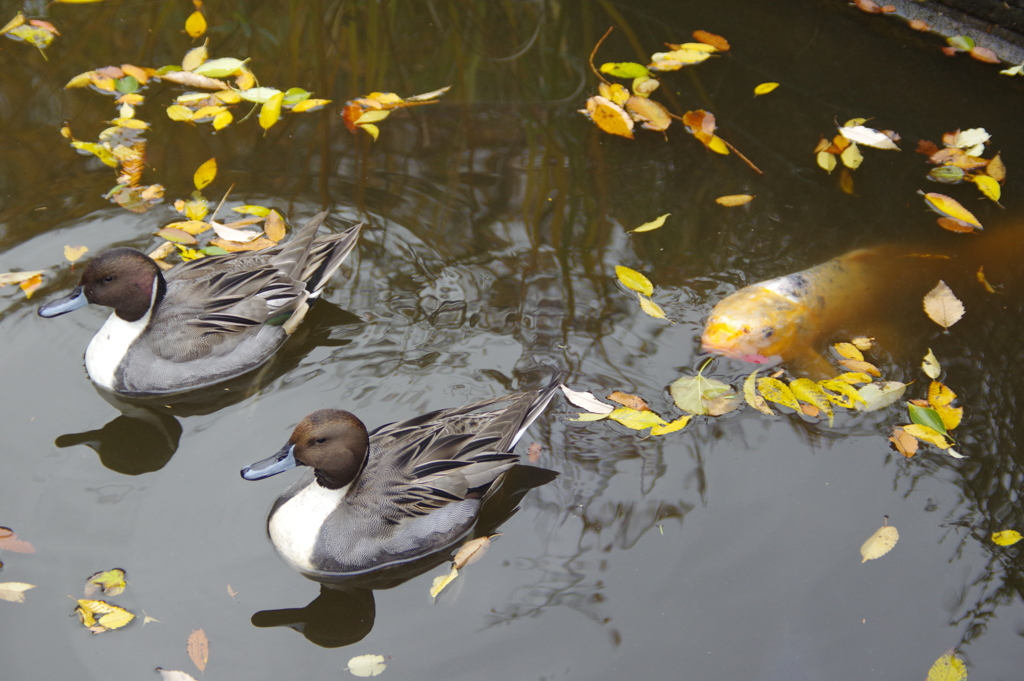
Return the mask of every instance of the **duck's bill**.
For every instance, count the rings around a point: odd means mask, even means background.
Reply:
[[[78,286],[68,295],[39,307],[37,311],[40,316],[46,318],[52,318],[72,311],[85,306],[89,303],[82,286]]]
[[[257,480],[269,477],[296,467],[297,462],[294,456],[294,445],[287,444],[273,456],[241,469],[241,476],[247,480]]]

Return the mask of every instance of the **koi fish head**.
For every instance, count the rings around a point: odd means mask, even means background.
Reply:
[[[703,351],[719,354],[759,364],[774,363],[791,354],[797,347],[801,331],[805,326],[806,308],[801,304],[770,290],[755,285],[739,290],[720,301],[712,311],[701,337]]]

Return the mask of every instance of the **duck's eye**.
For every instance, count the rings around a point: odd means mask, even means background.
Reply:
[[[107,276],[102,280],[106,283],[111,283],[114,279],[114,277],[110,275]]]
[[[318,438],[315,440],[316,444],[323,444],[326,442],[326,438],[320,437],[322,438]]]

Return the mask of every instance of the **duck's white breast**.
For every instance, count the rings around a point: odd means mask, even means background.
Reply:
[[[127,322],[119,317],[113,312],[90,342],[87,348],[85,358],[86,368],[92,380],[103,388],[114,391],[117,370],[132,344],[142,333],[148,324],[151,314],[151,309],[145,316],[135,322]]]
[[[313,570],[313,553],[316,542],[325,520],[337,507],[347,491],[349,486],[334,490],[323,487],[314,480],[282,505],[277,508],[269,520],[268,531],[273,544],[281,555],[294,566],[308,570]]]

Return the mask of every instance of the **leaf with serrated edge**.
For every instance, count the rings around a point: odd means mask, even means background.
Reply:
[[[684,376],[673,382],[670,386],[670,392],[678,408],[682,411],[697,415],[708,415],[707,401],[731,391],[731,386],[715,379],[709,379],[699,374],[695,376]]]
[[[625,407],[641,411],[650,411],[649,407],[643,399],[638,396],[621,392],[622,391],[615,391],[607,396],[607,399],[615,402]]]
[[[894,526],[885,525],[877,530],[862,546],[860,550],[862,557],[862,563],[879,558],[891,551],[898,541],[900,535]]]
[[[923,301],[924,309],[929,318],[941,326],[947,329],[961,319],[966,311],[960,300],[956,298],[952,291],[941,279],[936,287],[926,294]]]

